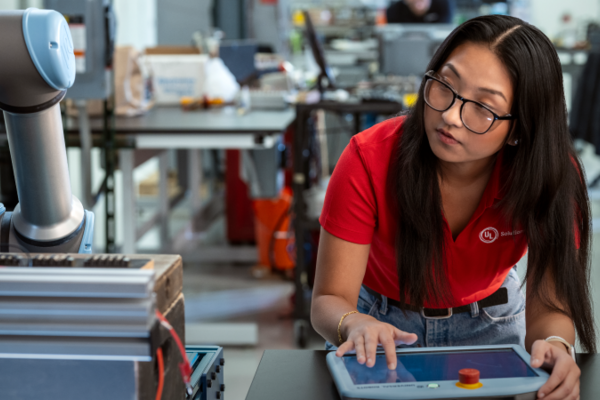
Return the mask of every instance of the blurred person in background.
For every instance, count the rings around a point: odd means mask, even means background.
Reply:
[[[453,0],[401,0],[391,5],[387,10],[387,23],[451,23],[454,15],[454,7]]]

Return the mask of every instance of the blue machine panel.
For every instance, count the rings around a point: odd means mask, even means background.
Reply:
[[[193,387],[193,393],[185,398],[191,400],[203,400],[224,399],[224,393],[225,389],[224,380],[224,372],[223,372],[225,361],[223,354],[223,348],[216,346],[186,346],[186,351],[188,359],[193,370],[191,380]]]

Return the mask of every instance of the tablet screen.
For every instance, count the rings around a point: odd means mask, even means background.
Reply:
[[[343,357],[344,363],[355,385],[382,383],[458,380],[458,370],[465,368],[473,368],[480,371],[480,379],[527,377],[535,377],[539,376],[511,349],[499,349],[497,350],[444,352],[426,353],[408,353],[398,354],[398,362],[396,370],[392,371],[387,368],[386,359],[383,353],[377,353],[375,367],[369,368],[358,363],[355,355],[347,355]]]

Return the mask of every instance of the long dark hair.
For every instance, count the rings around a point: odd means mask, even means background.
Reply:
[[[536,297],[551,310],[567,315],[574,321],[580,342],[587,351],[596,352],[595,333],[589,288],[590,212],[583,170],[574,151],[567,125],[567,114],[563,91],[561,66],[553,45],[541,31],[519,19],[506,16],[483,16],[468,21],[456,28],[442,44],[429,63],[428,70],[438,71],[454,49],[466,42],[486,45],[498,56],[510,73],[515,94],[511,114],[516,115],[511,138],[518,140],[518,146],[505,146],[502,169],[504,197],[497,205],[515,229],[524,229],[528,242],[528,268],[526,277],[532,289],[527,295]],[[390,166],[388,187],[397,211],[398,230],[396,241],[400,302],[421,306],[426,298],[433,298],[437,303],[446,304],[452,301],[445,274],[444,226],[438,177],[438,164],[425,135],[423,88],[421,84],[418,100],[404,122],[397,150]],[[560,305],[555,303],[542,283],[546,273],[552,277]],[[575,245],[577,235],[579,239],[579,250]]]

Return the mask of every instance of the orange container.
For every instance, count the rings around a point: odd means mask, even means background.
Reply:
[[[292,195],[291,189],[285,187],[281,192],[278,198],[253,200],[253,205],[255,216],[255,227],[256,239],[259,255],[259,264],[273,269],[282,270],[287,270],[295,268],[295,262],[290,256],[290,251],[294,245],[294,235],[290,228]]]

